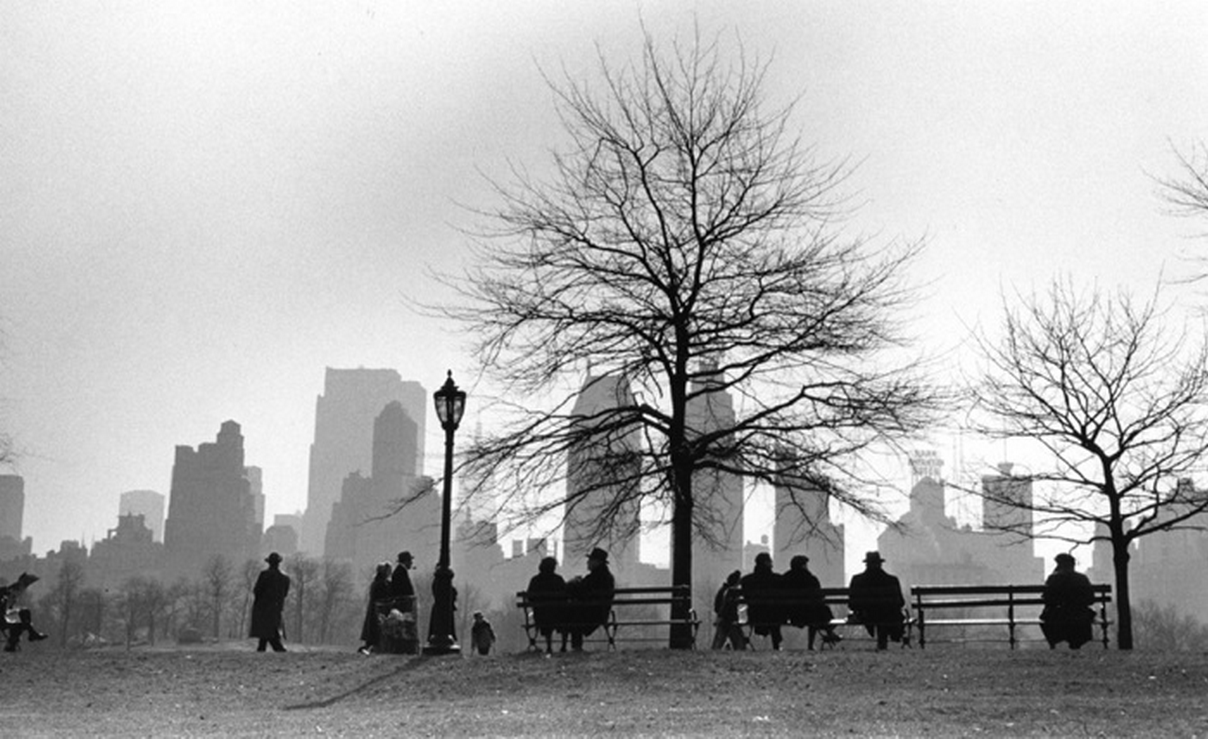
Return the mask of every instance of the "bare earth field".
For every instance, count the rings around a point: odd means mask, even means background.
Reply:
[[[0,735],[7,737],[66,736],[751,736],[1105,736],[1208,737],[1208,654],[1121,653],[1088,646],[1080,652],[949,646],[878,653],[857,643],[821,653],[636,650],[559,655],[505,654],[482,658],[373,656],[327,650],[256,654],[248,643],[193,648],[56,652],[31,646],[16,654],[0,654]]]

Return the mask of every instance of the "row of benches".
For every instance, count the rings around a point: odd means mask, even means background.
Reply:
[[[1044,585],[973,585],[913,586],[910,593],[910,614],[906,617],[907,638],[903,644],[909,644],[916,633],[918,646],[925,649],[930,629],[959,629],[960,633],[950,641],[1002,641],[990,634],[1005,627],[1010,648],[1015,649],[1021,640],[1020,628],[1027,626],[1038,626]],[[602,626],[602,639],[610,649],[616,649],[618,641],[667,641],[666,634],[650,635],[650,628],[681,626],[690,631],[694,642],[701,622],[692,606],[690,590],[683,586],[618,588],[615,592],[608,619]],[[1093,585],[1095,618],[1094,625],[1105,648],[1109,646],[1109,621],[1107,607],[1111,600],[1111,585]],[[849,588],[822,588],[822,597],[836,615],[831,626],[847,625],[846,612],[850,595]],[[532,649],[538,649],[538,632],[527,593],[517,593],[517,606],[523,610],[525,631]],[[744,623],[748,635],[755,624]],[[780,601],[782,605],[793,605],[790,601]]]

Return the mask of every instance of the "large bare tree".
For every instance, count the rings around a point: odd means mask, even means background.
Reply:
[[[1081,544],[1106,539],[1112,547],[1119,648],[1133,648],[1129,577],[1130,546],[1139,538],[1191,525],[1208,506],[1208,495],[1189,481],[1208,448],[1208,357],[1203,346],[1189,347],[1185,335],[1168,333],[1155,299],[1138,305],[1127,291],[1079,290],[1067,280],[1057,279],[1045,295],[1019,298],[1021,305],[1005,308],[1001,336],[979,335],[978,344],[983,363],[971,385],[973,409],[971,428],[991,438],[1032,440],[1052,466],[1034,470],[1025,476],[1038,484],[1031,501],[1015,496],[1017,485],[980,491],[986,498],[1032,512],[1032,532],[1027,521],[1004,522],[1001,527],[1018,533]]]
[[[634,503],[657,500],[670,510],[673,584],[691,587],[693,533],[709,539],[722,515],[715,501],[693,489],[693,476],[729,474],[829,496],[873,517],[883,514],[864,486],[858,457],[873,445],[910,433],[921,425],[932,398],[903,352],[887,359],[884,352],[905,347],[897,320],[913,299],[904,277],[919,244],[873,245],[834,226],[846,207],[839,189],[849,168],[843,163],[821,163],[793,132],[793,108],[770,106],[764,91],[766,64],[751,63],[698,36],[687,44],[661,49],[648,37],[638,59],[620,67],[600,56],[597,82],[551,82],[567,138],[546,176],[536,177],[516,166],[513,182],[497,186],[501,205],[488,212],[472,268],[448,281],[460,298],[439,311],[464,326],[490,383],[501,390],[493,408],[501,414],[501,431],[478,439],[464,454],[462,489],[488,485],[501,508],[526,504],[529,516],[590,508],[599,535],[632,526]],[[633,390],[590,418],[573,413],[575,379],[599,369]],[[735,399],[735,417],[706,428],[692,428],[689,411],[724,393]],[[595,450],[590,472],[566,469],[570,452]],[[690,646],[690,633],[676,630],[672,647]],[[563,497],[567,474],[581,478]],[[532,491],[555,491],[554,498],[531,496]]]

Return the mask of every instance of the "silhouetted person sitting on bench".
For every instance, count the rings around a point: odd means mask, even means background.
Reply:
[[[770,636],[773,650],[780,650],[782,639],[781,625],[785,622],[785,615],[781,601],[784,595],[782,576],[773,570],[773,561],[770,553],[762,552],[756,556],[753,571],[741,579],[742,591],[748,607],[748,619],[754,633],[761,636]]]
[[[865,571],[852,577],[849,587],[849,621],[863,625],[870,636],[876,636],[877,650],[886,650],[888,641],[901,642],[905,634],[904,606],[905,602],[898,578],[884,571],[882,567],[884,560],[877,551],[867,552],[864,560],[866,567]]]
[[[817,632],[824,632],[823,643],[832,645],[838,643],[841,639],[831,624],[833,613],[824,600],[819,579],[808,568],[809,558],[805,555],[794,555],[790,562],[790,569],[781,576],[786,596],[791,604],[788,608],[788,623],[794,627],[807,629],[807,648],[813,651]]]
[[[19,640],[22,634],[27,634],[28,641],[39,641],[48,637],[33,627],[31,611],[27,608],[18,608],[18,602],[28,586],[39,579],[38,576],[22,573],[14,583],[6,586],[0,586],[0,626],[6,634],[4,652],[17,652]]]
[[[562,576],[556,573],[557,561],[554,556],[546,556],[539,562],[539,572],[530,579],[526,592],[527,598],[531,606],[533,620],[537,632],[545,638],[547,654],[552,653],[552,635],[564,619],[567,586]]]
[[[563,651],[565,651],[565,637],[569,632],[572,648],[581,652],[584,638],[609,621],[615,589],[615,580],[608,567],[608,554],[602,549],[595,547],[587,557],[588,575],[575,578],[567,583],[567,602],[564,632]]]
[[[1059,642],[1066,641],[1071,649],[1076,650],[1093,639],[1093,628],[1094,612],[1091,607],[1094,602],[1094,593],[1089,579],[1083,574],[1076,571],[1074,557],[1064,552],[1055,556],[1056,567],[1046,580],[1043,595],[1044,607],[1040,616],[1042,631],[1052,650]]]

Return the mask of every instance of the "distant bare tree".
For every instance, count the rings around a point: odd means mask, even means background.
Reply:
[[[249,629],[248,620],[256,582],[263,565],[258,560],[249,558],[245,560],[240,571],[241,576],[242,596],[238,632],[240,637],[246,636]]]
[[[305,643],[307,609],[314,597],[313,590],[317,583],[320,566],[318,561],[299,554],[290,557],[286,574],[292,579],[287,601],[292,602],[294,611],[294,631],[290,637],[294,642]]]
[[[321,565],[319,576],[320,596],[317,609],[318,639],[319,643],[330,643],[333,639],[332,628],[340,619],[341,612],[349,608],[354,598],[351,567],[345,563],[336,561],[330,558],[324,558]]]
[[[59,631],[59,647],[66,647],[74,623],[73,618],[78,607],[84,576],[83,565],[74,558],[66,558],[60,567],[54,589],[47,595],[57,615]]]
[[[876,475],[860,461],[871,449],[920,429],[933,409],[932,395],[903,351],[906,341],[899,324],[915,295],[905,280],[920,244],[893,244],[875,249],[866,239],[846,236],[833,224],[846,208],[840,190],[849,169],[845,163],[820,162],[792,131],[792,105],[775,110],[764,97],[765,65],[726,57],[719,45],[698,38],[664,51],[648,37],[639,60],[621,67],[601,59],[598,88],[570,79],[554,88],[569,145],[553,157],[553,176],[544,183],[517,169],[516,184],[497,188],[501,199],[472,270],[447,281],[459,298],[437,312],[462,324],[486,373],[506,394],[494,406],[511,419],[498,434],[478,439],[464,453],[462,488],[473,498],[478,480],[506,507],[524,507],[530,518],[588,510],[599,540],[633,534],[635,506],[650,500],[670,507],[673,584],[692,588],[692,539],[712,539],[725,513],[695,476],[733,475],[810,493],[797,504],[803,515],[812,516],[817,495],[829,496],[874,519],[887,520],[868,488]],[[566,384],[590,368],[607,368],[634,391],[593,418],[572,413],[577,391]],[[693,428],[689,413],[723,393],[734,394],[736,417],[713,428]],[[568,453],[595,449],[591,469],[565,498],[534,500],[533,492],[565,490]],[[693,643],[688,628],[676,628],[670,645],[685,649]]]
[[[127,650],[131,648],[141,621],[144,617],[145,609],[143,598],[147,580],[141,577],[130,577],[122,585],[115,607],[120,613],[124,629],[124,639]]]
[[[1129,546],[1140,537],[1192,526],[1197,516],[1208,509],[1208,495],[1190,482],[1190,476],[1208,450],[1208,354],[1202,345],[1187,351],[1185,335],[1168,335],[1153,301],[1137,306],[1125,290],[1106,296],[1096,289],[1080,292],[1067,281],[1055,280],[1046,296],[1026,298],[1020,308],[1006,308],[1002,336],[979,336],[977,345],[984,364],[971,386],[972,429],[990,438],[1034,440],[1053,462],[1053,469],[1029,472],[1026,478],[1043,485],[1030,503],[1015,497],[1016,485],[978,491],[985,499],[1031,511],[1035,529],[1030,532],[1027,522],[1003,523],[1000,528],[1020,534],[1084,544],[1104,538],[1112,545],[1119,647],[1133,648],[1129,577]]]
[[[222,555],[213,555],[206,563],[202,572],[202,581],[207,595],[210,611],[213,638],[217,639],[221,637],[221,619],[235,586],[233,579],[233,568],[230,562]]]
[[[147,629],[147,638],[149,646],[156,643],[157,627],[161,620],[166,620],[173,596],[158,579],[146,579],[142,586],[139,599],[143,610],[143,619]]]
[[[1180,613],[1173,604],[1162,605],[1152,600],[1143,600],[1136,607],[1134,617],[1135,637],[1138,645],[1143,648],[1167,651],[1181,651],[1197,653],[1208,652],[1208,627],[1203,624],[1191,615]]]

